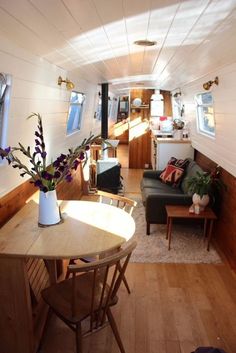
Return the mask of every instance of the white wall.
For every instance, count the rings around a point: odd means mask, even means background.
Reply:
[[[0,72],[6,73],[12,75],[12,86],[7,141],[7,145],[14,146],[19,142],[26,146],[34,146],[34,134],[37,124],[36,119],[25,120],[31,112],[38,112],[42,115],[43,119],[44,132],[49,163],[62,152],[66,152],[68,148],[77,145],[92,132],[96,134],[100,134],[100,122],[94,121],[95,97],[97,93],[97,85],[85,81],[72,73],[67,73],[62,69],[46,61],[39,57],[33,55],[9,41],[0,35]],[[75,89],[86,94],[86,103],[84,111],[81,131],[70,136],[66,136],[66,125],[69,103],[70,91],[65,90],[65,84],[61,87],[57,85],[57,81],[60,74],[64,79],[67,75],[76,85]],[[4,163],[0,165],[0,197],[1,197],[27,179],[19,177],[19,170],[16,170]]]
[[[217,163],[234,176],[236,176],[236,63],[224,67],[205,76],[193,82],[181,87],[183,103],[185,104],[185,114],[186,120],[191,120],[191,138],[193,147]],[[197,131],[196,118],[196,111],[194,97],[196,93],[204,92],[203,83],[210,80],[214,80],[215,76],[219,76],[219,86],[213,85],[211,89],[214,102],[215,124],[215,137],[213,138],[208,137],[201,134]]]

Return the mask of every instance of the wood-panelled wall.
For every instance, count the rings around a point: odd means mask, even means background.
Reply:
[[[33,195],[37,190],[29,181],[26,181],[1,198],[0,201],[0,228],[4,224],[16,213],[23,207],[27,199]],[[60,184],[57,188],[57,195],[58,199],[65,200],[76,200],[81,198],[83,191],[83,184],[82,167],[80,166],[77,171],[73,174],[73,178],[72,182],[68,183],[65,181]]]
[[[223,252],[227,258],[232,268],[236,269],[236,219],[235,215],[236,201],[236,178],[222,168],[221,178],[227,187],[227,190],[222,190],[221,195],[220,205],[218,215],[218,219],[215,225],[214,230],[214,236],[218,246]],[[215,163],[201,153],[197,151],[195,156],[196,161],[205,171],[209,171],[213,169],[217,164]]]
[[[163,95],[164,101],[164,116],[172,116],[172,108],[171,95],[170,91],[166,91],[162,90],[159,92]]]

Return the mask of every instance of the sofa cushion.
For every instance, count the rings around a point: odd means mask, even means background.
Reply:
[[[182,179],[184,175],[185,171],[189,163],[189,159],[178,159],[174,157],[171,157],[166,167],[163,171],[160,176],[160,178],[163,182],[168,184],[174,187],[179,187]]]
[[[145,188],[157,188],[162,184],[160,180],[161,179],[144,178],[146,177],[144,177],[141,182],[141,190],[143,190]]]
[[[181,195],[183,194],[181,190],[178,188],[173,188],[169,185],[162,183],[159,179],[159,184],[155,187],[157,188],[149,187],[145,187],[142,192],[142,199],[144,204],[145,204],[146,198],[150,195],[156,194],[165,196],[168,195],[173,196],[177,195]]]
[[[160,178],[164,183],[174,186],[177,186],[178,184],[178,183],[183,175],[184,171],[184,169],[170,164],[166,166],[165,170],[161,173]]]
[[[204,171],[201,168],[195,161],[191,160],[187,167],[185,172],[184,177],[181,183],[180,187],[183,193],[187,194],[188,192],[188,178],[193,176],[197,174],[196,173],[197,171],[201,173]]]

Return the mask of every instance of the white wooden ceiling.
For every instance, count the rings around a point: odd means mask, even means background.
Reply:
[[[21,46],[57,65],[69,71],[74,70],[79,71],[82,77],[94,82],[111,82],[114,88],[121,91],[129,86],[153,87],[172,90],[188,83],[226,64],[236,62],[236,0],[105,0],[0,0],[0,32]],[[157,41],[157,45],[153,47],[140,47],[133,44],[135,40],[146,39]]]

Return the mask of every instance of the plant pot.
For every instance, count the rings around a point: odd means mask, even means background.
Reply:
[[[208,205],[210,198],[209,200],[209,196],[210,195],[206,194],[201,197],[198,194],[194,193],[192,197],[192,200],[195,207],[196,205],[200,207],[200,211],[206,209],[204,208]]]
[[[45,193],[41,191],[40,190],[39,201],[39,220],[38,218],[39,225],[46,226],[57,224],[61,221],[60,212],[59,207],[57,201],[57,197],[56,190],[52,190]]]
[[[174,137],[177,139],[183,139],[183,129],[178,129],[174,131]]]

